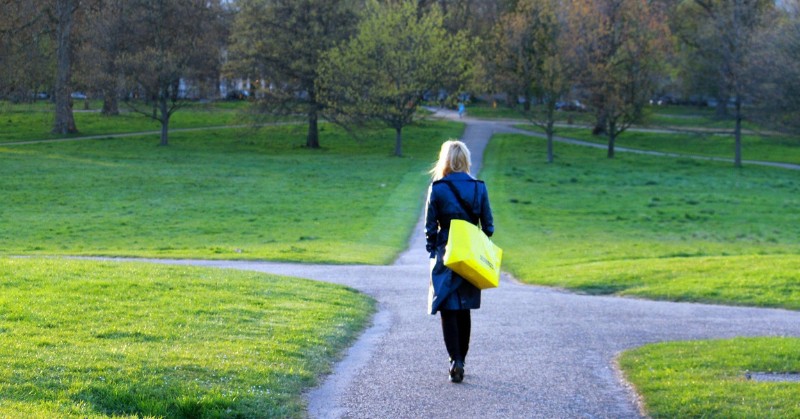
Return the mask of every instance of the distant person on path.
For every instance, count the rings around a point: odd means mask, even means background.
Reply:
[[[479,309],[481,293],[479,289],[444,265],[443,258],[448,238],[450,221],[454,219],[462,219],[477,225],[490,237],[494,232],[493,219],[486,187],[482,181],[477,180],[469,174],[471,163],[470,152],[462,141],[449,140],[442,145],[437,163],[431,171],[433,182],[429,188],[425,226],[426,232],[426,247],[431,259],[431,275],[429,287],[428,310],[433,315],[440,311],[444,342],[450,358],[449,376],[451,382],[459,383],[463,380],[465,359],[469,348],[471,325],[470,309]],[[472,208],[466,208],[461,203],[467,204]]]
[[[458,105],[458,112],[459,118],[463,118],[463,116],[465,112],[465,105],[463,102],[459,102]]]

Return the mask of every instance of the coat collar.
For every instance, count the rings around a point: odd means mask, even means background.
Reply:
[[[444,177],[442,180],[474,180],[476,179],[469,174],[464,172],[453,172]]]

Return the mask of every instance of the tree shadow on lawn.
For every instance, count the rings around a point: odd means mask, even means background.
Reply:
[[[128,415],[138,417],[194,418],[205,417],[261,417],[290,416],[300,411],[301,406],[292,400],[292,395],[281,389],[280,394],[275,394],[265,382],[254,382],[246,389],[229,382],[239,381],[239,377],[224,377],[225,371],[205,368],[194,365],[177,368],[189,373],[176,378],[175,367],[156,370],[148,369],[137,375],[138,380],[125,377],[95,380],[71,397],[75,404],[86,406],[94,413],[112,416]],[[287,382],[297,381],[297,377],[290,374],[273,374],[269,376],[270,381]]]
[[[591,295],[613,295],[633,287],[635,285],[627,284],[586,284],[575,287],[568,288],[574,292]]]

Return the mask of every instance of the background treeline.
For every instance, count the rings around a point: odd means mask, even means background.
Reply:
[[[0,2],[0,97],[16,103],[46,98],[55,104],[54,133],[78,132],[72,114],[74,99],[86,96],[103,100],[102,113],[114,116],[123,100],[127,107],[162,122],[162,143],[166,144],[170,116],[188,101],[199,99],[250,98],[262,113],[307,115],[309,147],[319,147],[318,118],[351,123],[382,123],[397,130],[396,154],[401,154],[402,128],[410,123],[423,100],[451,104],[462,94],[491,94],[500,101],[517,108],[552,136],[555,110],[566,106],[593,112],[596,133],[608,136],[608,157],[613,157],[615,136],[640,119],[644,105],[650,102],[716,106],[719,116],[733,119],[738,139],[745,117],[776,130],[800,130],[800,8],[797,0],[239,0],[5,0]]]

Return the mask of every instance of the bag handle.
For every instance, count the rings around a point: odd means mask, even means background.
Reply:
[[[473,220],[479,220],[479,214],[476,214],[473,210],[473,206],[471,205],[462,198],[457,189],[450,180],[443,180],[442,183],[446,184],[450,189],[457,199],[462,207],[468,214]],[[473,196],[477,198],[478,182],[474,182],[476,194]]]

